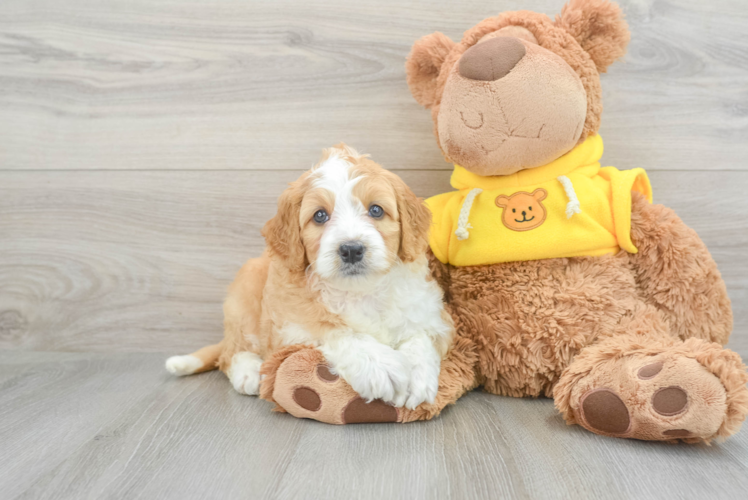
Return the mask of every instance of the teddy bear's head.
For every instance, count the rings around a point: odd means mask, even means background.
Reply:
[[[630,32],[618,6],[606,0],[570,0],[553,22],[545,15],[529,11],[507,12],[484,20],[466,32],[461,42],[456,43],[438,31],[415,42],[406,64],[408,85],[416,100],[431,111],[438,143],[446,159],[480,175],[505,175],[546,164],[564,154],[599,129],[602,107],[599,74],[625,53]]]

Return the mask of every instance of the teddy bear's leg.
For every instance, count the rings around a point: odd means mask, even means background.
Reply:
[[[439,414],[444,407],[456,401],[461,395],[475,387],[474,367],[477,359],[472,343],[467,340],[458,338],[442,363],[437,396],[433,404],[424,403],[415,409],[396,408],[378,400],[367,403],[341,378],[331,373],[321,352],[309,346],[295,345],[287,347],[277,352],[264,362],[261,372],[264,377],[260,390],[260,397],[277,404],[274,411],[287,412],[298,418],[308,418],[332,424],[379,422],[405,422],[430,419]]]
[[[730,303],[725,284],[706,246],[693,229],[685,225],[673,210],[663,206],[650,204],[640,193],[632,192],[631,237],[639,252],[629,255],[639,291],[647,303],[657,308],[669,324],[670,331],[682,339],[696,337],[725,345],[732,330],[733,319]]]
[[[607,338],[582,350],[562,375],[554,390],[555,403],[569,425],[576,423],[597,434],[646,440],[700,442],[736,433],[748,412],[748,375],[739,355],[715,343],[695,338],[683,341],[674,337],[632,333]]]

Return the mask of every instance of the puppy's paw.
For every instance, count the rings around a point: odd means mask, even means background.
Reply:
[[[424,402],[431,404],[435,401],[438,390],[441,360],[430,338],[424,335],[417,335],[401,345],[399,349],[410,361],[412,368],[407,397],[402,400],[398,406],[403,406],[412,410]]]
[[[257,354],[249,352],[239,352],[233,356],[231,365],[227,372],[227,375],[234,389],[241,394],[252,395],[258,395],[261,380],[260,373],[260,368],[263,361]]]
[[[181,356],[172,356],[166,360],[165,366],[168,371],[173,374],[179,376],[191,375],[203,367],[203,362],[197,357],[190,355],[185,355]]]
[[[438,390],[440,367],[437,359],[437,363],[429,362],[421,362],[414,365],[411,374],[407,398],[404,404],[405,407],[412,410],[421,404],[425,402],[430,404],[434,403]]]
[[[340,361],[333,364],[333,371],[341,376],[364,399],[370,402],[375,399],[381,399],[386,402],[396,404],[400,401],[404,401],[407,395],[410,378],[411,366],[407,357],[398,351],[380,343],[371,343],[364,349],[357,349],[340,356],[334,353],[331,357],[327,352],[323,351],[328,360],[332,358]]]

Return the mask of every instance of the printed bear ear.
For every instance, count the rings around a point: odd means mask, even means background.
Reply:
[[[561,14],[556,16],[555,24],[570,33],[590,56],[595,63],[599,72],[605,72],[608,66],[625,54],[627,45],[630,39],[630,32],[620,7],[616,4],[607,0],[570,0],[562,9]]]
[[[502,195],[500,195],[496,198],[495,202],[498,207],[503,208],[507,207],[510,200],[508,196]]]
[[[532,194],[531,195],[533,198],[539,202],[543,201],[547,196],[547,192],[546,190],[542,188],[537,188],[539,189],[534,190]]]
[[[440,32],[436,32],[421,38],[415,42],[407,59],[406,66],[407,83],[412,94],[418,103],[428,109],[432,107],[436,101],[437,79],[443,63],[445,59],[456,43]]]

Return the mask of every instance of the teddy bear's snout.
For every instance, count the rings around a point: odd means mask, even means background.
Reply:
[[[525,55],[526,51],[525,46],[518,38],[507,36],[499,36],[475,45],[466,51],[459,60],[459,72],[461,76],[469,79],[481,81],[495,81],[507,75]]]

